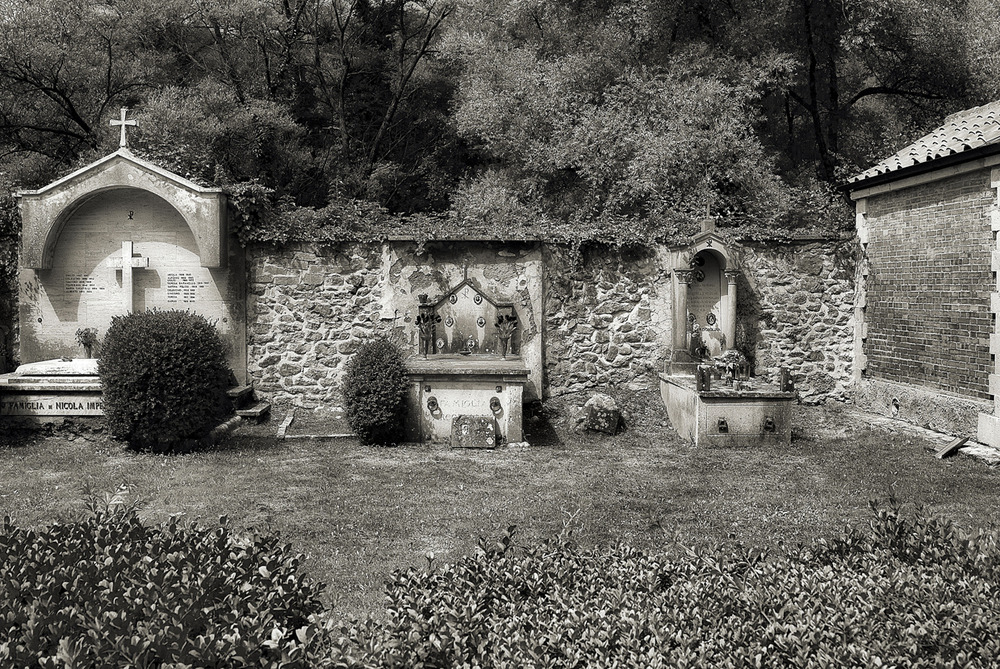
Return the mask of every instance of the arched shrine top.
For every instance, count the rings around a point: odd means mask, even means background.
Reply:
[[[33,269],[51,269],[53,252],[63,227],[76,209],[96,194],[113,189],[141,189],[159,196],[177,210],[191,230],[197,243],[201,266],[208,268],[219,268],[225,266],[227,254],[226,243],[226,197],[223,189],[203,187],[135,156],[125,147],[38,190],[17,191],[22,221],[22,267]]]

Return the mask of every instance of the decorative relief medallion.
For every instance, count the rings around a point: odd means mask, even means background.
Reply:
[[[450,328],[454,325],[454,319],[452,316],[448,316],[445,322],[445,325]]]
[[[478,305],[482,303],[483,299],[482,295],[481,295],[477,293],[474,297],[474,303]]]
[[[717,318],[715,314],[710,312],[706,317],[706,321],[709,326],[714,326],[717,322]]]
[[[445,342],[442,338],[438,338],[435,343],[436,343],[436,346],[439,351],[444,349],[445,343]]]
[[[692,272],[692,276],[695,281],[700,282],[704,281],[706,276],[703,270],[697,269]]]
[[[485,318],[481,316],[477,319],[477,324],[480,328],[484,328],[486,324]]]
[[[456,303],[458,299],[457,294],[452,293],[449,297],[449,301],[452,305]]]

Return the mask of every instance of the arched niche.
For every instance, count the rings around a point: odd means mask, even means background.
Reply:
[[[40,270],[51,269],[54,250],[63,227],[76,210],[98,194],[117,189],[136,189],[149,192],[170,204],[184,220],[196,241],[201,267],[224,268],[227,255],[226,244],[226,199],[222,189],[205,188],[132,155],[126,148],[112,154],[38,190],[17,192],[22,220],[22,247],[21,264],[23,268]]]
[[[700,330],[707,349],[700,354],[717,355],[734,347],[736,325],[738,265],[736,252],[714,231],[714,226],[709,222],[693,240],[691,245],[675,254],[676,263],[672,270],[673,284],[673,330],[672,343],[674,351],[672,358],[675,362],[687,363],[697,360],[698,356],[692,349],[692,331]]]

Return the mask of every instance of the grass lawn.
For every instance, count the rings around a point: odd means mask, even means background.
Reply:
[[[941,462],[926,450],[939,444],[866,424],[837,407],[801,408],[790,448],[694,449],[671,431],[657,395],[633,398],[625,407],[629,429],[614,437],[572,431],[569,419],[535,420],[528,425],[528,450],[460,451],[438,446],[407,445],[391,449],[363,448],[351,440],[275,440],[276,422],[243,430],[213,452],[173,456],[130,453],[101,435],[77,436],[64,432],[27,438],[0,434],[0,507],[0,515],[11,515],[19,526],[42,525],[82,513],[86,486],[99,493],[112,492],[123,484],[144,501],[143,515],[155,522],[176,513],[211,524],[225,514],[233,527],[274,531],[306,556],[305,570],[327,584],[327,600],[342,614],[379,614],[383,579],[395,568],[425,565],[428,551],[449,562],[473,551],[479,536],[496,537],[507,525],[518,525],[521,541],[555,535],[568,520],[583,546],[624,542],[647,549],[676,550],[678,545],[736,541],[761,546],[808,541],[866,520],[868,501],[894,493],[901,501],[921,503],[967,527],[995,528],[1000,518],[995,489],[1000,472],[962,454]]]

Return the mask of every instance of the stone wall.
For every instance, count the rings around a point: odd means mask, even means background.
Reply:
[[[292,405],[311,408],[323,405],[340,406],[339,378],[347,359],[362,342],[379,334],[392,335],[394,320],[383,321],[380,302],[384,286],[382,278],[382,252],[378,246],[357,245],[319,248],[311,245],[293,245],[280,250],[252,248],[248,254],[248,374],[257,392],[279,405]]]
[[[296,245],[278,250],[258,247],[249,251],[248,374],[259,393],[277,404],[310,407],[341,404],[340,378],[347,360],[362,342],[381,334],[396,340],[406,356],[418,354],[419,336],[415,322],[420,295],[427,295],[432,303],[468,278],[492,299],[513,305],[518,317],[521,356],[531,371],[525,391],[527,398],[538,397],[542,387],[542,303],[540,251],[532,244],[469,243],[455,242],[428,244],[426,248],[409,241],[382,244]]]
[[[868,197],[865,223],[868,229],[867,257],[870,270],[867,277],[865,316],[867,337],[863,349],[867,359],[866,378],[916,385],[985,400],[989,398],[989,376],[992,371],[989,342],[992,329],[990,294],[996,282],[991,271],[991,253],[995,244],[990,225],[990,210],[997,198],[986,169],[919,186]]]
[[[815,241],[776,246],[753,246],[743,248],[744,277],[739,283],[737,345],[746,338],[755,345],[755,369],[759,375],[784,367],[789,368],[803,403],[816,403],[831,399],[843,401],[851,398],[854,324],[854,283],[856,242]]]
[[[339,379],[347,359],[364,340],[381,333],[395,338],[409,356],[418,352],[418,336],[414,321],[419,294],[428,294],[432,302],[468,276],[493,297],[514,304],[523,327],[522,352],[531,376],[524,395],[528,400],[585,391],[652,388],[670,355],[672,327],[671,249],[620,250],[598,247],[576,253],[562,245],[488,242],[433,243],[423,248],[410,241],[377,245],[351,244],[332,246],[298,245],[279,250],[260,248],[249,249],[248,374],[260,394],[278,404],[308,407],[341,404]],[[790,368],[804,402],[850,397],[854,262],[849,243],[814,242],[781,246],[743,248],[741,263],[745,276],[739,283],[737,344],[748,344],[756,353],[756,368],[761,374],[783,365]]]
[[[546,327],[545,370],[549,396],[600,388],[610,389],[631,384],[635,389],[659,386],[655,372],[662,370],[670,352],[671,324],[670,274],[662,251],[591,249],[576,255],[563,246],[546,246]]]

